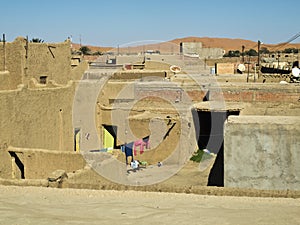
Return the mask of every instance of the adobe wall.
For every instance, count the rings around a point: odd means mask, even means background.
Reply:
[[[152,77],[157,77],[157,79],[159,78],[163,79],[167,76],[167,72],[158,70],[159,71],[147,71],[133,70],[129,70],[127,71],[122,71],[114,73],[112,79],[121,79],[125,80],[130,79],[148,79]]]
[[[28,56],[25,60],[25,64],[27,69],[25,71],[25,82],[34,77],[38,81],[40,76],[47,76],[49,80],[53,80],[59,84],[66,84],[70,80],[72,80],[71,75],[71,50],[69,40],[61,43],[28,43]],[[26,45],[26,40],[22,43]]]
[[[234,74],[234,64],[232,63],[216,63],[216,67],[215,65],[216,70],[216,74],[220,75],[229,74]]]
[[[14,152],[18,158],[24,166],[24,179],[47,179],[51,174],[53,172],[57,170],[64,170],[67,172],[73,172],[80,169],[84,169],[86,162],[80,153],[72,152],[50,151],[52,150],[38,149],[16,148],[11,146],[5,149],[1,149],[0,155],[3,162],[0,165],[0,177],[6,179],[21,179],[21,174],[18,168],[12,168],[18,166],[14,163],[12,163],[12,158],[8,152]]]
[[[225,187],[249,188],[272,190],[300,190],[300,166],[299,162],[300,154],[300,117],[274,116],[230,116],[227,122],[225,122],[224,141],[224,183]]]
[[[0,166],[0,178],[11,178],[12,176],[12,169],[11,165],[12,165],[10,154],[9,156],[7,149],[8,148],[7,144],[2,144],[1,142],[0,147],[0,157],[1,161]]]
[[[9,42],[5,43],[5,51],[3,47],[3,42],[0,43],[0,71],[9,71],[9,74],[1,74],[1,81],[5,81],[0,83],[0,90],[12,89],[16,89],[18,85],[22,83],[22,77],[24,73],[24,69],[25,65],[24,63],[25,55],[24,43],[23,38],[16,38],[14,42],[9,43]],[[5,60],[5,65],[4,63]]]
[[[25,148],[39,148],[52,150],[73,151],[73,136],[72,111],[75,85],[72,83],[64,87],[33,89],[23,88],[21,87],[15,90],[7,91],[0,91],[0,101],[1,105],[0,110],[0,129],[4,132],[0,132],[0,144],[2,144]]]
[[[0,90],[7,90],[16,89],[19,84],[28,84],[32,78],[36,79],[39,83],[40,76],[47,76],[47,81],[52,80],[56,83],[61,84],[66,84],[70,80],[78,79],[78,73],[73,71],[71,64],[71,44],[69,40],[61,43],[36,43],[26,42],[26,39],[22,37],[18,37],[12,42],[5,43],[5,49],[2,42],[0,44]],[[79,66],[85,70],[88,68],[87,62]],[[9,74],[4,74],[3,71],[9,71]]]

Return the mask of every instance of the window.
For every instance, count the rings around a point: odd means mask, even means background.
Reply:
[[[40,84],[46,84],[47,82],[47,76],[40,76]]]

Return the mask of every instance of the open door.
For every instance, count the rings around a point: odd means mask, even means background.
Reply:
[[[103,141],[102,139],[103,148],[105,148],[109,150],[116,148],[116,138],[117,128],[116,126],[108,125],[103,125]]]
[[[75,128],[74,133],[74,150],[75,152],[79,152],[80,150],[80,135],[81,131],[80,133],[80,128]]]

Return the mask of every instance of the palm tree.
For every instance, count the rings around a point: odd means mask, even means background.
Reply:
[[[43,43],[44,41],[44,40],[37,38],[32,38],[30,42],[37,43]]]

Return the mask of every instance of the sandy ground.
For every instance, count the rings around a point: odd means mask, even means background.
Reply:
[[[282,198],[258,198],[240,197],[210,196],[189,194],[163,193],[128,191],[114,191],[71,189],[62,189],[34,187],[0,186],[0,224],[23,224],[52,224],[154,224],[237,224],[241,225],[246,224],[300,224],[300,199]]]

